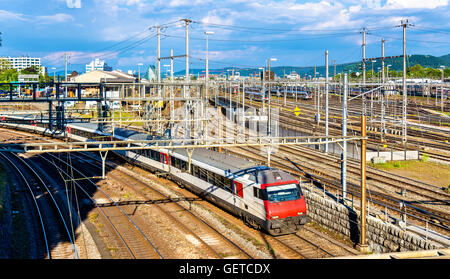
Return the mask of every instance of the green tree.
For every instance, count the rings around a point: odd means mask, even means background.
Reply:
[[[0,82],[8,82],[17,81],[18,79],[18,71],[15,69],[2,69],[4,70],[0,70]]]

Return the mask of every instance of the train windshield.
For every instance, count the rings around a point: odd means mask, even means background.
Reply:
[[[293,200],[300,199],[301,195],[301,191],[299,185],[297,184],[289,184],[285,185],[275,186],[270,186],[266,188],[267,198],[271,203],[276,202],[290,201]]]

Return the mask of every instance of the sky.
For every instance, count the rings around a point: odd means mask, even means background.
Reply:
[[[144,68],[156,63],[157,36],[155,26],[161,26],[161,57],[168,57],[172,48],[175,55],[185,55],[185,23],[182,19],[190,19],[189,30],[190,68],[204,68],[206,53],[206,31],[214,32],[208,39],[209,69],[229,67],[250,68],[266,66],[269,58],[276,58],[270,66],[325,66],[325,50],[329,52],[330,64],[360,61],[362,57],[362,29],[366,28],[368,32],[366,39],[366,57],[381,57],[381,38],[385,39],[385,56],[402,55],[402,35],[401,20],[407,19],[411,25],[406,30],[407,54],[427,54],[437,56],[450,54],[450,12],[448,0],[341,0],[337,1],[255,0],[83,0],[0,0],[0,29],[2,41],[0,56],[23,56],[41,57],[41,63],[49,69],[56,66],[56,71],[64,71],[64,53],[68,54],[69,70],[84,71],[84,66],[96,57],[104,60],[115,69],[125,70],[138,70],[138,64],[142,63]],[[174,62],[175,71],[185,69],[185,58],[176,58]],[[168,71],[169,60],[162,60],[162,72]]]

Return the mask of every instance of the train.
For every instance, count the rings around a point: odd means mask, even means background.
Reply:
[[[282,94],[286,93],[288,97],[289,96],[293,98],[295,98],[295,96],[300,99],[307,100],[312,99],[312,94],[310,91],[298,86],[288,86],[290,87],[283,88],[283,86],[280,90],[281,95]]]
[[[268,95],[266,91],[266,95],[262,93],[262,89],[258,87],[246,87],[244,91],[246,98],[251,99],[249,100],[257,101],[268,100]]]
[[[302,89],[299,87],[290,87],[286,88],[282,87],[270,87],[270,95],[279,97],[284,95],[286,93],[288,98],[289,97],[295,98],[296,95],[300,99],[307,100],[312,99],[312,95],[310,91]],[[259,87],[246,87],[244,91],[247,99],[257,101],[262,101],[263,97],[265,101],[268,100],[269,92],[268,88],[265,89],[265,94],[261,94],[263,90]]]
[[[189,156],[185,149],[168,149],[142,149],[130,151],[115,151],[118,155],[138,165],[159,173],[165,173],[175,182],[218,206],[242,219],[248,226],[265,231],[273,236],[295,233],[307,222],[307,208],[300,182],[290,174],[278,169],[256,164],[252,161],[207,149],[194,149],[189,166]],[[82,141],[100,136],[105,136],[110,138],[111,134],[99,131],[94,123],[73,123],[67,125],[67,131],[74,140]],[[121,128],[115,128],[114,134],[115,140],[148,140],[154,138],[149,135]],[[140,144],[134,142],[135,146]]]

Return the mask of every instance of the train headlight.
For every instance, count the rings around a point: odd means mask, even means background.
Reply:
[[[298,212],[298,215],[303,215],[303,212]]]
[[[272,216],[272,219],[278,219],[280,217],[278,216]]]

